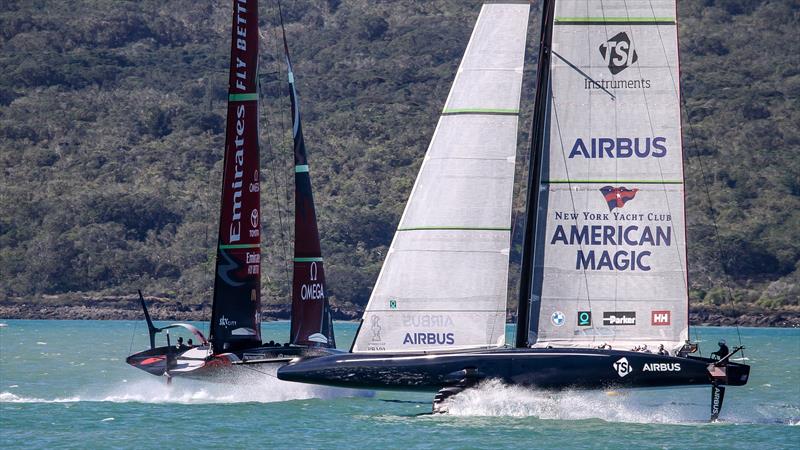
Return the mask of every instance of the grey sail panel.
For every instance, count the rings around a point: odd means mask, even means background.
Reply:
[[[618,349],[644,344],[678,346],[688,337],[688,313],[684,195],[675,1],[671,0],[635,1],[611,1],[565,0],[557,2],[553,27],[550,100],[539,200],[542,211],[538,220],[532,291],[532,323],[538,326],[529,336],[529,343],[539,346],[592,346],[607,343]]]
[[[511,209],[519,104],[529,4],[509,2],[485,4],[482,9],[393,241],[365,312],[364,321],[352,349],[358,352],[396,352],[496,346],[504,343]]]

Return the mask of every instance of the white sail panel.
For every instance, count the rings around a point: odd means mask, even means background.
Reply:
[[[391,246],[365,312],[363,322],[353,347],[356,352],[405,352],[495,346],[504,344],[509,245],[518,114],[529,7],[527,2],[494,2],[483,6]]]
[[[532,290],[532,331],[529,341],[537,346],[595,346],[605,343],[620,349],[644,344],[677,347],[688,337],[688,311],[683,176],[675,0],[624,0],[614,1],[564,0],[557,2],[553,30],[549,112],[539,196],[540,215],[538,219]]]

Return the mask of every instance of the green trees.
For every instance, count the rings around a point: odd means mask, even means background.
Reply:
[[[5,1],[0,9],[0,270],[0,299],[39,298],[41,294],[92,293],[115,295],[143,290],[191,304],[210,301],[217,223],[227,81],[229,4],[222,2],[203,4],[189,0],[93,2],[41,1]],[[375,2],[320,0],[286,3],[284,13],[295,66],[329,283],[335,304],[354,307],[366,304],[478,11],[478,1]],[[769,308],[799,308],[800,261],[800,109],[800,43],[791,37],[798,28],[800,11],[793,2],[681,2],[679,6],[684,114],[692,298],[710,305],[725,303],[730,285],[738,302]],[[267,303],[288,304],[292,175],[287,94],[274,4],[262,1],[262,149],[264,221],[264,298]],[[527,151],[534,67],[530,62],[526,67],[520,151]],[[516,206],[521,207],[525,169],[519,164]],[[717,219],[725,257],[719,256],[711,217]],[[534,11],[530,35],[535,40],[539,22]],[[712,211],[705,193],[704,183],[709,184]]]

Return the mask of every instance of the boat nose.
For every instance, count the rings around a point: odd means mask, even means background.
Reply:
[[[299,361],[297,362],[293,362],[283,366],[278,369],[277,374],[278,379],[285,381],[298,382],[309,382],[310,376],[310,372],[307,366],[307,362]]]

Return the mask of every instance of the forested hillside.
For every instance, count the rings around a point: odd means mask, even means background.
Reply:
[[[3,0],[0,9],[0,301],[57,305],[130,294],[139,288],[155,296],[192,306],[210,302],[223,150],[231,1],[156,0]],[[366,304],[480,7],[480,1],[448,0],[284,0],[284,13],[298,84],[332,303],[351,312]],[[685,0],[679,6],[687,180],[691,296],[700,310],[729,309],[728,286],[740,308],[800,313],[800,135],[800,5],[797,1]],[[293,180],[285,70],[280,64],[276,4],[263,0],[261,11],[262,150],[264,221],[264,303],[288,305]],[[534,61],[527,62],[519,160],[525,160],[533,94]],[[535,55],[540,16],[535,2],[530,27],[529,55]],[[525,188],[518,182],[516,205],[521,208]],[[721,243],[717,247],[713,221],[717,221]],[[525,180],[525,166],[519,163],[518,179]]]

